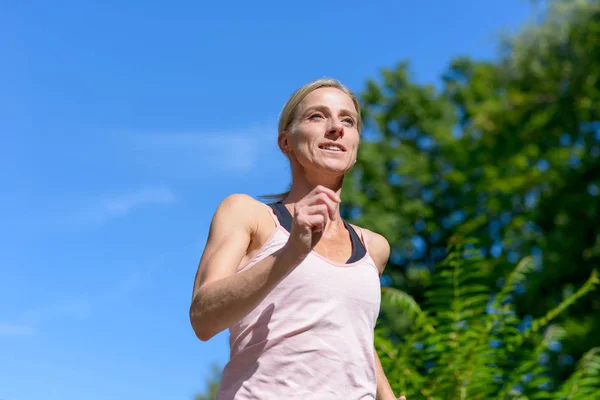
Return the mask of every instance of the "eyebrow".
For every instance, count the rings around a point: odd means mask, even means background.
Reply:
[[[325,113],[329,112],[329,108],[323,105],[315,105],[317,106],[308,107],[303,114],[304,116],[310,112],[313,111],[318,111],[325,112]],[[357,113],[347,109],[342,109],[341,112],[343,114],[348,115],[354,118],[355,119],[357,119]]]

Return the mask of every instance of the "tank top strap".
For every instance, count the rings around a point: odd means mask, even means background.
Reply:
[[[357,227],[359,231],[360,237],[364,245],[366,252],[370,254],[366,237],[362,228],[357,226]]]
[[[261,203],[265,206],[273,220],[276,225],[276,229],[277,228],[281,225],[277,216],[274,212],[271,206],[267,204],[263,203]]]
[[[365,249],[368,257],[373,264],[373,268],[377,269],[379,275],[381,276],[381,272],[377,266],[376,267],[375,262],[372,257],[368,245],[368,241],[363,229],[359,227],[358,226],[359,233],[360,231],[360,236],[364,244]]]

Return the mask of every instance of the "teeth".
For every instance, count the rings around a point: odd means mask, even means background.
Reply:
[[[331,145],[327,145],[322,147],[324,149],[325,149],[337,151],[342,151],[340,147]]]

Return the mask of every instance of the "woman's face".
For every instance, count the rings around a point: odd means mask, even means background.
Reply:
[[[337,88],[319,88],[308,94],[298,106],[290,132],[286,133],[280,137],[280,145],[282,149],[286,153],[306,170],[315,170],[321,173],[342,175],[349,171],[355,162],[359,143],[359,134],[357,125],[358,117],[356,109],[352,100],[347,94]]]

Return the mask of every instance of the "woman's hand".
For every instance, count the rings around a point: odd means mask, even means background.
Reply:
[[[288,248],[295,253],[294,255],[299,258],[304,258],[309,254],[320,239],[329,221],[336,219],[340,198],[333,190],[322,186],[318,186],[302,199],[296,203],[294,207],[292,227],[288,241]]]

